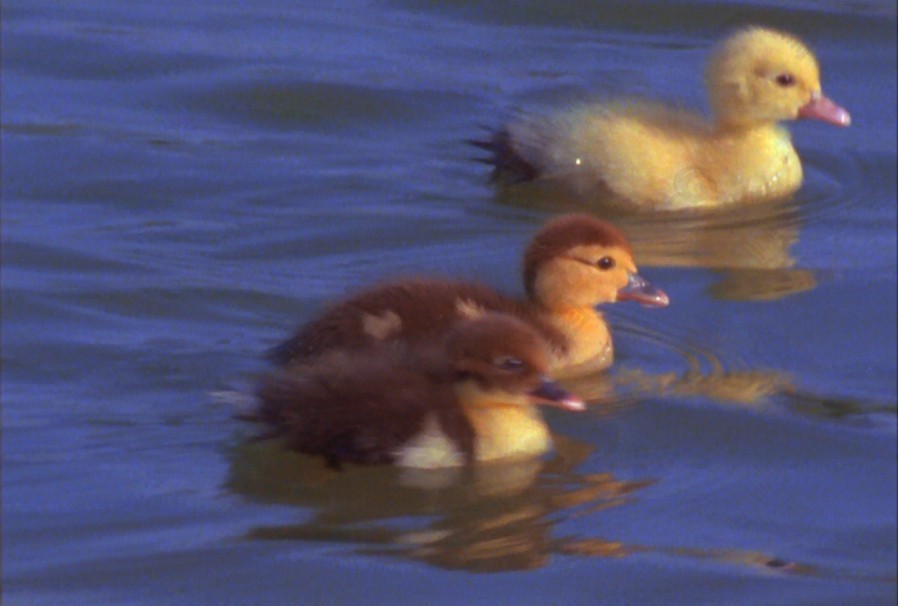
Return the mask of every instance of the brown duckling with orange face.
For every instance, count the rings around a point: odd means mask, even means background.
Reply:
[[[323,456],[332,467],[342,463],[389,464],[417,468],[457,467],[470,463],[521,459],[540,455],[551,449],[551,436],[534,404],[546,403],[572,410],[584,410],[584,403],[544,377],[550,358],[547,344],[534,328],[511,316],[489,312],[475,319],[458,321],[441,342],[410,348],[380,346],[356,351],[334,350],[309,363],[297,364],[276,371],[264,378],[257,392],[262,404],[252,419],[272,425],[275,434],[286,438],[288,447],[307,454]]]
[[[446,331],[460,318],[474,317],[489,311],[511,314],[534,326],[549,343],[552,353],[550,372],[556,378],[580,376],[606,368],[614,360],[610,330],[595,306],[631,299],[648,306],[662,307],[669,303],[666,294],[650,284],[638,274],[630,246],[624,236],[610,224],[585,214],[573,214],[552,219],[534,236],[524,255],[524,283],[527,296],[523,302],[500,294],[481,284],[431,279],[409,279],[379,285],[335,304],[321,316],[300,328],[294,335],[273,350],[272,359],[279,364],[312,359],[333,348],[357,348],[387,341],[422,342]]]

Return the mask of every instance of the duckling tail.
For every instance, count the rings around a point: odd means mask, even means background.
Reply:
[[[523,158],[515,149],[510,132],[506,128],[495,131],[489,131],[487,139],[471,139],[464,141],[468,144],[491,153],[487,158],[475,158],[476,161],[491,165],[493,169],[491,176],[492,181],[504,181],[512,183],[535,180],[539,176],[539,172],[535,166]]]

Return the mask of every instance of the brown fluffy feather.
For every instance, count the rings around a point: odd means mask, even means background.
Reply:
[[[334,304],[320,316],[300,328],[288,339],[271,350],[270,358],[279,365],[313,358],[335,347],[356,348],[370,347],[381,342],[363,330],[363,320],[366,315],[378,316],[391,311],[401,318],[401,328],[392,340],[419,343],[445,332],[463,316],[458,309],[457,301],[468,301],[485,310],[506,313],[520,318],[536,328],[553,349],[563,352],[567,346],[567,338],[525,304],[501,294],[482,284],[421,278],[412,278],[375,286]]]
[[[425,431],[427,425],[437,429],[452,445],[450,457],[461,455],[464,463],[472,463],[480,447],[474,421],[480,422],[487,448],[498,442],[515,454],[519,452],[517,430],[522,427],[520,411],[528,411],[532,391],[542,384],[542,377],[550,364],[546,344],[534,328],[516,318],[502,314],[488,313],[478,318],[460,320],[445,336],[414,346],[404,343],[380,344],[356,351],[332,350],[310,362],[291,364],[262,377],[256,392],[260,402],[255,415],[243,419],[264,423],[274,429],[267,437],[284,437],[288,447],[306,454],[323,456],[330,466],[339,467],[341,463],[374,464],[402,463],[403,449]],[[524,412],[525,430],[547,432],[541,420]],[[477,410],[495,406],[499,408],[483,417]],[[437,464],[459,464],[439,457]]]
[[[323,456],[330,466],[338,468],[341,463],[374,464],[394,463],[394,452],[420,432],[428,414],[436,414],[442,428],[470,462],[473,451],[473,429],[456,402],[447,370],[425,372],[398,358],[396,348],[388,351],[347,352],[340,351],[331,352],[311,365],[293,367],[269,374],[260,383],[257,393],[261,403],[256,419],[278,429],[278,434],[286,438],[287,447],[303,453]]]

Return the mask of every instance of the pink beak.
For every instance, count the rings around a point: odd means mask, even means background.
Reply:
[[[575,411],[583,411],[587,409],[582,399],[568,392],[555,382],[543,376],[538,386],[533,390],[529,394],[537,403],[554,406],[568,410]]]
[[[630,273],[629,276],[628,284],[616,292],[618,301],[634,301],[648,307],[666,307],[669,303],[669,299],[666,293],[660,289],[655,287],[637,273]]]
[[[851,119],[849,112],[835,103],[830,99],[818,92],[812,95],[812,99],[798,110],[798,117],[802,119],[816,119],[833,125],[846,127],[850,125]]]

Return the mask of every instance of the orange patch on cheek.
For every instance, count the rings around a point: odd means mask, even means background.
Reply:
[[[564,268],[559,261],[551,261],[540,273],[536,282],[536,291],[541,301],[551,306],[566,305],[564,306],[579,305],[579,300],[583,298],[584,290],[589,287],[587,278],[583,274],[587,272],[575,268]],[[590,271],[585,266],[583,270]]]

